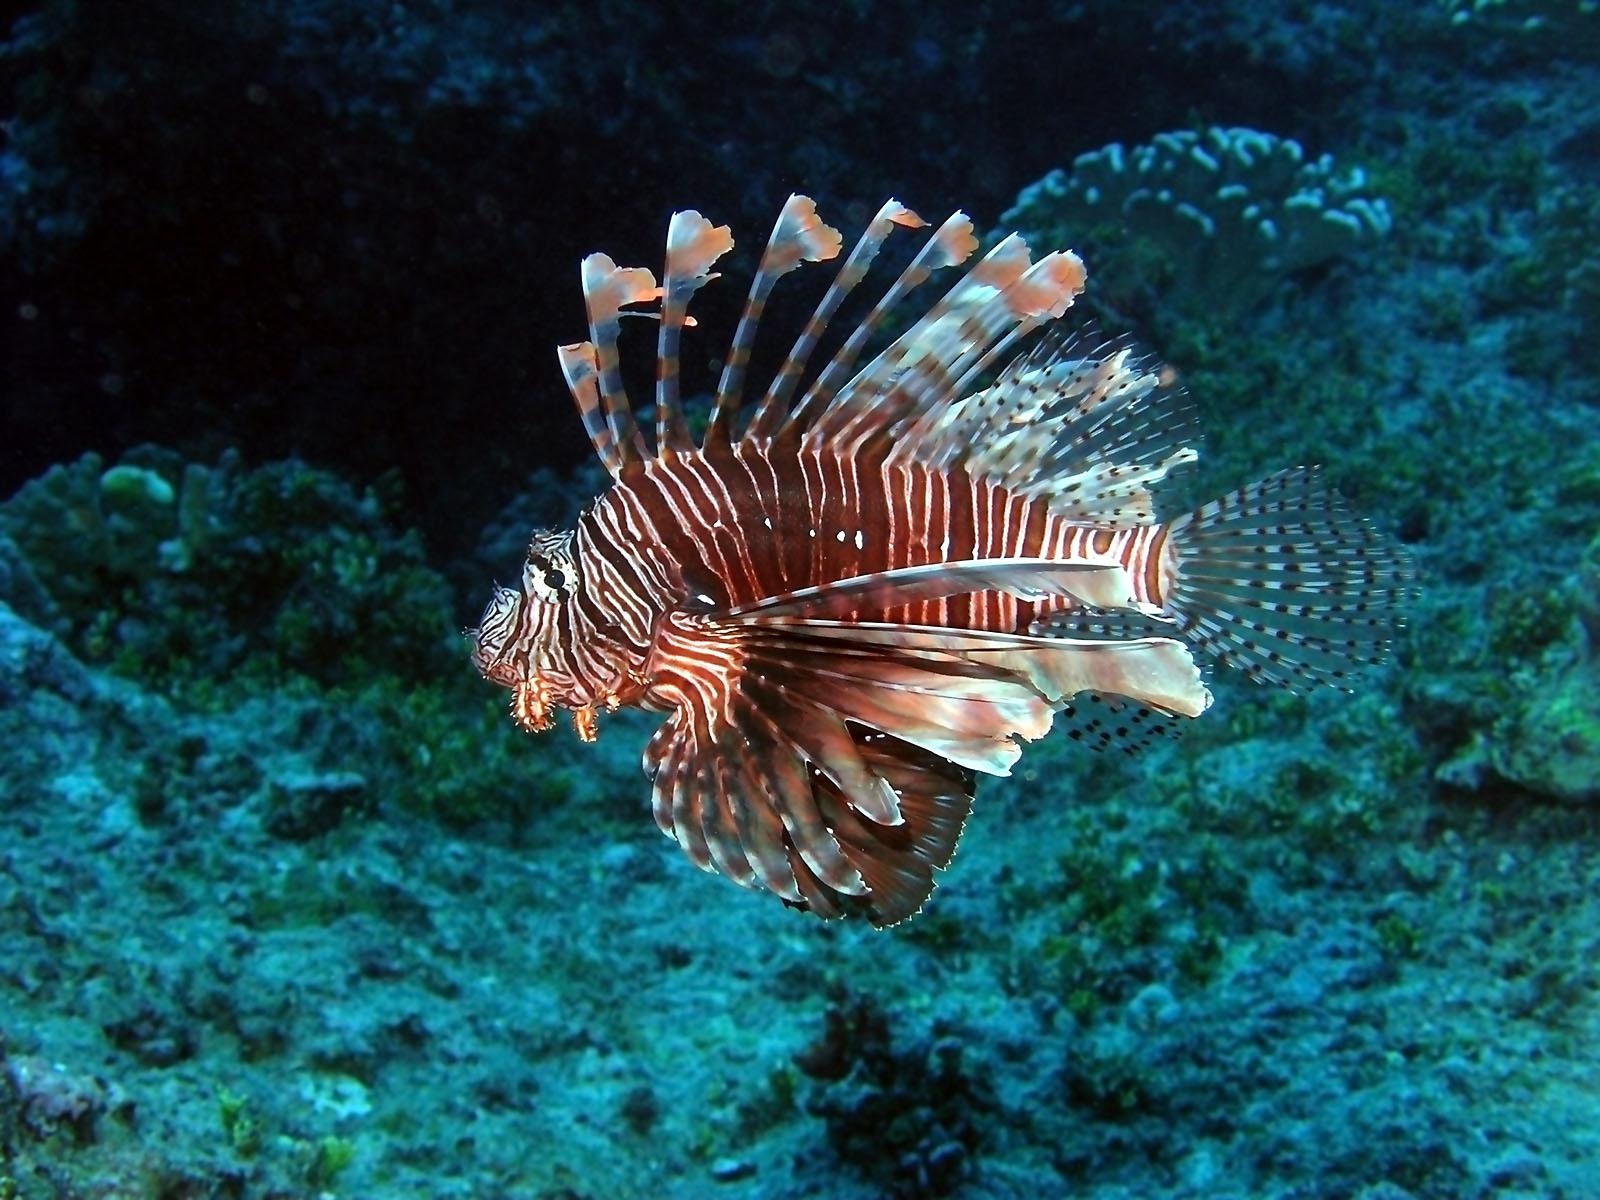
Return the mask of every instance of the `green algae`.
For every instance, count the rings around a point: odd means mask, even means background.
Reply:
[[[1493,743],[1490,755],[1493,767],[1505,778],[1534,792],[1568,801],[1593,801],[1600,798],[1600,667],[1586,660],[1543,682],[1523,707],[1507,720]]]
[[[292,460],[248,469],[232,454],[211,468],[183,461],[170,452],[146,446],[106,471],[95,454],[52,469],[0,507],[0,528],[11,537],[49,595],[53,611],[22,615],[47,621],[81,658],[165,691],[205,679],[299,675],[326,683],[387,672],[428,678],[458,664],[448,586],[429,566],[417,534],[394,529],[382,488],[357,490],[330,474]]]

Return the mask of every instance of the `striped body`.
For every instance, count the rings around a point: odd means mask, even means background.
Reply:
[[[1090,747],[1135,750],[1211,704],[1193,656],[1203,651],[1270,683],[1345,685],[1351,665],[1380,660],[1410,586],[1408,562],[1304,468],[1281,472],[1171,521],[1158,520],[1154,493],[1169,472],[1197,458],[1194,412],[1172,374],[1118,339],[1052,338],[1005,362],[1016,341],[1062,314],[1085,283],[1082,262],[1065,251],[1034,260],[1020,237],[1006,237],[865,366],[855,365],[888,312],[937,269],[963,263],[979,245],[964,213],[945,220],[821,369],[807,367],[832,317],[892,232],[926,225],[893,200],[869,223],[761,397],[744,407],[745,374],[759,318],[774,283],[793,268],[840,256],[844,243],[805,196],[791,196],[771,234],[725,358],[703,442],[691,438],[678,395],[678,348],[693,295],[734,241],[694,211],[672,216],[663,278],[594,253],[581,266],[591,339],[559,348],[560,364],[593,447],[614,481],[567,532],[535,531],[516,586],[497,588],[473,636],[473,661],[485,678],[512,691],[511,715],[527,731],[549,729],[556,709],[571,710],[580,737],[594,740],[601,711],[634,704],[667,714],[643,755],[656,823],[700,867],[824,917],[861,916],[882,927],[916,913],[954,853],[980,774],[1003,775],[1055,722]],[[659,306],[654,432],[639,428],[623,384],[618,347],[620,316],[639,305]]]
[[[1109,530],[1071,524],[1039,501],[962,470],[940,471],[917,465],[843,459],[828,452],[743,444],[714,454],[695,451],[651,462],[625,476],[578,521],[574,546],[587,587],[577,608],[592,634],[562,638],[573,677],[616,675],[614,661],[585,658],[600,628],[629,647],[631,668],[642,671],[660,614],[691,601],[709,607],[730,607],[845,578],[934,563],[1010,556],[1118,563],[1127,570],[1137,601],[1161,607],[1165,530],[1156,524]],[[1036,618],[1071,606],[1069,596],[1032,603],[1005,592],[987,590],[855,613],[854,619],[1005,632],[1025,632]]]

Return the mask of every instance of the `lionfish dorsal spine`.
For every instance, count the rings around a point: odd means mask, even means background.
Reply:
[[[803,374],[810,357],[839,307],[864,278],[885,242],[895,228],[917,229],[927,225],[922,218],[896,200],[890,198],[869,223],[801,332],[772,381],[747,432],[748,438],[775,437],[781,429],[795,424],[795,416],[790,410],[790,397]]]
[[[964,395],[976,379],[987,372],[1022,339],[1047,322],[1063,316],[1086,284],[1086,272],[1081,259],[1072,251],[1055,251],[1046,255],[1026,271],[1021,279],[1000,298],[1006,307],[1012,326],[985,350],[976,351],[958,361],[954,369],[960,371],[950,391],[952,398]]]
[[[602,464],[613,477],[620,475],[624,462],[611,433],[599,387],[599,372],[594,343],[585,341],[557,347],[558,359],[565,381],[577,407],[584,430]]]
[[[912,389],[928,385],[933,369],[965,347],[961,335],[973,312],[1015,282],[1032,263],[1027,243],[1015,233],[1001,240],[917,320],[863,368],[832,402],[835,409],[861,405],[858,396],[869,403],[893,381],[902,393],[902,404],[916,397]],[[912,379],[897,378],[908,359],[915,373]]]
[[[730,345],[717,389],[712,416],[707,430],[706,444],[730,442],[730,427],[741,403],[745,375],[756,331],[772,288],[780,278],[805,262],[825,261],[836,256],[843,242],[839,231],[820,220],[813,199],[798,193],[789,196],[774,226],[749,291]]]
[[[916,322],[830,398],[826,409],[807,425],[805,437],[814,446],[829,445],[842,452],[858,448],[868,437],[894,432],[898,453],[919,455],[918,443],[899,423],[920,421],[947,408],[959,379],[968,378],[1000,348],[1048,318],[1064,313],[1084,284],[1083,264],[1072,254],[1054,253],[1034,263],[1025,242],[1014,234],[1002,240]],[[946,259],[960,262],[977,243],[950,245]]]
[[[715,226],[696,210],[674,212],[669,223],[661,296],[661,314],[657,353],[656,392],[656,453],[663,456],[686,452],[693,448],[681,407],[679,392],[679,343],[691,296],[714,277],[710,269],[734,244],[728,225]]]
[[[585,257],[581,265],[581,278],[591,338],[590,344],[598,379],[598,400],[607,425],[612,451],[621,467],[648,455],[643,438],[637,427],[622,378],[618,346],[620,316],[625,306],[657,300],[662,292],[648,268],[620,267],[607,255],[596,252]]]
[[[858,358],[891,311],[938,269],[964,264],[979,248],[971,219],[959,210],[941,223],[797,399],[793,399],[815,350],[840,306],[862,281],[893,229],[926,227],[917,214],[891,198],[880,208],[842,263],[765,390],[741,436],[748,443],[794,435],[810,446],[852,453],[874,438],[894,437],[896,455],[920,457],[933,426],[950,419],[949,404],[1022,337],[1069,307],[1085,282],[1081,260],[1069,252],[1053,252],[1034,262],[1024,240],[1013,234],[1001,240],[885,349],[857,370]],[[650,456],[669,457],[694,449],[681,403],[679,349],[693,294],[715,277],[713,265],[734,246],[730,230],[686,209],[671,216],[661,285],[648,268],[619,266],[603,252],[587,255],[581,269],[590,340],[560,348],[561,367],[595,452],[613,478]],[[791,194],[770,235],[726,355],[704,444],[728,445],[743,397],[749,360],[763,311],[776,281],[802,264],[837,258],[843,239],[819,216],[813,199]],[[639,430],[624,383],[617,349],[620,318],[635,305],[658,304],[660,325],[657,344],[654,447]]]
[[[1069,252],[1054,252],[1033,263],[1022,240],[1014,235],[1003,242],[902,338],[916,346],[922,357],[895,384],[906,419],[890,457],[913,454],[921,461],[930,462],[940,442],[953,442],[964,453],[975,449],[968,437],[942,437],[963,422],[965,389],[1017,341],[1040,325],[1065,313],[1087,281],[1081,260]],[[882,358],[896,366],[892,345]]]
[[[861,352],[868,340],[881,326],[886,315],[909,293],[928,279],[935,270],[961,263],[978,247],[971,220],[965,213],[957,211],[942,223],[841,346],[828,365],[809,388],[789,418],[789,427],[809,433],[818,414],[827,411],[841,387],[847,384]]]

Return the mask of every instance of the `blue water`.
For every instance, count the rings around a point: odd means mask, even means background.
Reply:
[[[1600,1198],[1600,269],[1600,15],[1587,2],[1381,3],[654,5],[60,0],[17,6],[0,46],[0,1197],[968,1198],[1439,1200]],[[890,195],[935,221],[962,207],[989,242],[1016,227],[1039,249],[1077,249],[1090,283],[1066,323],[1136,336],[1188,387],[1206,434],[1201,460],[1157,489],[1166,514],[1278,469],[1312,463],[1416,563],[1420,590],[1387,662],[1337,689],[1279,690],[1209,667],[1216,704],[1177,739],[1135,755],[1089,753],[1059,734],[1030,746],[1010,779],[983,779],[960,849],[922,914],[889,930],[821,921],[696,869],[656,828],[638,759],[659,717],[603,713],[597,743],[517,731],[462,640],[497,581],[515,583],[530,528],[566,525],[604,485],[552,351],[587,336],[577,264],[590,251],[655,264],[671,211],[695,207],[737,238],[684,337],[684,396],[697,423],[768,227],[789,192],[805,191],[849,240]],[[829,277],[814,267],[779,285],[751,373],[770,373]],[[624,329],[631,364],[649,362],[654,323]]]

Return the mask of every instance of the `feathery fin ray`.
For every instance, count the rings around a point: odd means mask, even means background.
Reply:
[[[686,319],[688,302],[694,293],[712,279],[711,268],[734,244],[729,226],[715,226],[695,210],[675,212],[669,222],[665,268],[660,292],[662,304],[658,339],[656,397],[657,419],[656,451],[661,455],[681,453],[693,449],[679,401],[679,338]]]
[[[825,261],[837,255],[843,243],[839,231],[822,221],[811,198],[798,194],[789,195],[770,236],[738,322],[717,387],[713,411],[706,437],[706,445],[725,444],[730,440],[730,425],[742,399],[744,378],[755,335],[769,295],[777,280],[805,262]]]
[[[643,438],[637,428],[622,379],[617,341],[622,310],[627,306],[659,299],[662,294],[648,268],[620,268],[608,255],[597,252],[584,257],[580,271],[590,330],[590,340],[597,370],[600,404],[607,423],[611,446],[623,466],[643,458],[647,453]]]
[[[889,199],[871,220],[803,328],[756,409],[745,434],[747,440],[776,436],[787,417],[788,398],[804,371],[810,355],[840,305],[863,279],[886,239],[895,227],[920,228],[926,224],[919,216],[895,200]]]
[[[636,699],[668,712],[644,753],[655,820],[697,866],[828,917],[858,915],[885,926],[917,912],[955,851],[979,774],[1007,775],[1027,742],[1058,726],[1090,748],[1136,750],[1204,712],[1211,702],[1191,647],[1282,686],[1346,685],[1353,665],[1380,661],[1416,584],[1408,555],[1361,520],[1308,468],[1279,472],[1154,530],[1154,489],[1199,453],[1195,414],[1172,370],[1143,357],[1126,339],[1048,336],[997,368],[1020,342],[1071,307],[1086,282],[1082,261],[1068,251],[1034,258],[1021,236],[1004,237],[862,367],[856,363],[896,306],[940,268],[964,265],[979,248],[970,219],[958,211],[939,225],[820,370],[807,376],[813,354],[843,302],[862,281],[893,229],[926,227],[922,218],[892,199],[870,220],[736,435],[757,328],[776,281],[805,263],[837,259],[844,241],[807,196],[790,195],[769,237],[725,357],[695,479],[733,497],[714,464],[781,446],[822,459],[956,474],[1049,513],[1069,558],[1017,554],[893,567],[716,606],[654,608],[647,660],[627,677]],[[561,369],[598,458],[615,479],[696,453],[680,399],[679,348],[693,298],[734,243],[728,229],[689,209],[672,215],[662,279],[593,253],[581,265],[589,339],[558,348]],[[659,318],[653,439],[639,430],[618,363],[619,317],[653,303]],[[1020,632],[875,620],[901,606],[993,593],[1043,607]],[[479,635],[485,675],[551,703],[594,711],[593,692],[572,704]],[[717,524],[716,553],[739,544]]]
[[[1017,739],[1034,740],[1049,731],[1053,714],[1086,688],[1129,696],[1163,712],[1199,713],[1211,699],[1186,651],[1172,639],[1095,642],[912,626],[801,619],[732,628],[712,616],[683,616],[668,637],[734,639],[743,668],[736,676],[693,679],[646,751],[644,767],[653,780],[655,820],[699,866],[827,912],[851,904],[881,925],[914,913],[933,888],[933,871],[947,864],[970,806],[974,773],[1007,775],[1022,751]],[[745,745],[744,768],[715,766],[728,744]],[[747,773],[759,761],[761,780]]]
[[[1410,556],[1349,509],[1342,496],[1322,483],[1317,468],[1298,467],[1278,472],[1174,520],[1170,528],[1175,580],[1168,604],[1185,636],[1207,652],[1256,678],[1293,688],[1322,683],[1347,690],[1354,666],[1382,662],[1416,588]]]

